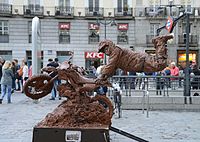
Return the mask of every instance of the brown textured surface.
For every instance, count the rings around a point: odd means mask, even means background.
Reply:
[[[41,75],[35,76],[28,80],[24,88],[25,92],[27,96],[33,99],[37,99],[43,97],[51,91],[53,80],[57,78],[63,80],[67,81],[58,86],[57,90],[59,91],[59,95],[68,99],[62,102],[53,112],[48,114],[42,121],[38,123],[36,127],[41,128],[88,128],[86,127],[95,128],[99,127],[108,128],[111,124],[111,120],[113,113],[113,108],[112,104],[109,99],[105,96],[101,96],[97,95],[95,97],[91,97],[87,95],[89,92],[94,91],[98,86],[103,84],[107,86],[111,84],[107,81],[103,82],[100,84],[96,84],[94,79],[87,78],[83,76],[78,67],[68,63],[69,62],[63,62],[57,69],[52,67],[47,67],[42,70],[48,73],[54,72],[57,73],[56,77],[52,78],[46,75]]]
[[[85,96],[81,96],[80,100],[82,101],[78,103],[76,100],[76,97],[72,100],[63,101],[53,112],[48,114],[45,118],[45,119],[38,123],[36,127],[41,128],[74,128],[101,127],[107,127],[111,125],[111,120],[113,111],[110,112],[108,108],[107,109],[97,101],[99,99],[95,97],[91,99],[90,97]],[[106,97],[105,98],[109,101]],[[109,103],[108,101],[107,104]],[[111,105],[113,104],[108,104]]]

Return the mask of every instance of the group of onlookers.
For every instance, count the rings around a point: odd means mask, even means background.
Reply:
[[[30,75],[31,77],[31,73],[32,71],[28,69],[27,62],[24,61],[23,60],[21,65],[18,64],[18,60],[17,59],[11,60],[13,61],[6,60],[6,61],[0,57],[0,81],[1,87],[0,91],[1,93],[0,100],[0,104],[1,104],[3,100],[7,93],[7,103],[11,103],[11,94],[15,92],[15,91],[19,91],[23,92],[23,85],[27,79],[28,79]]]

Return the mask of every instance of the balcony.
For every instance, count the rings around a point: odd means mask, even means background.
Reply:
[[[58,18],[73,18],[74,16],[74,8],[73,7],[69,7],[57,6],[59,7],[55,7],[55,17]]]
[[[145,17],[145,8],[141,7],[138,7],[134,9],[135,11],[135,15],[133,16],[138,17]]]
[[[44,7],[39,5],[24,5],[23,8],[24,13],[24,17],[30,17],[31,18],[35,16],[42,17],[44,16]]]
[[[123,7],[125,8],[119,7],[117,8],[115,8],[114,11],[114,15],[116,19],[132,19],[133,15],[133,11],[132,8],[127,8]]]
[[[166,8],[164,7],[146,7],[145,10],[145,16],[148,17],[153,18],[151,17],[158,18],[166,18],[167,14],[166,16]]]
[[[192,47],[198,47],[198,35],[189,35],[189,46]],[[178,35],[178,43],[179,47],[185,47],[186,45],[186,34],[182,34],[184,35]]]
[[[156,36],[152,35],[146,35],[146,41],[147,47],[153,47],[154,46],[152,42],[152,39]]]
[[[98,17],[103,17],[104,15],[104,8],[94,7],[96,8],[90,7],[89,8],[85,8],[85,17],[90,19],[94,19],[95,18],[96,19]]]
[[[0,3],[0,16],[12,16],[12,5],[4,3]]]

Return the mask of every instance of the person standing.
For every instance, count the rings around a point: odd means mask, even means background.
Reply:
[[[6,61],[3,66],[2,69],[2,73],[1,84],[1,88],[2,92],[1,94],[0,103],[2,103],[4,96],[5,98],[6,92],[7,94],[7,103],[11,103],[11,95],[12,83],[12,79],[14,76],[13,72],[11,68],[12,65],[10,61]]]
[[[22,73],[23,84],[24,86],[24,84],[28,78],[28,69],[27,62],[23,62],[23,75]]]
[[[14,59],[15,63],[16,73],[15,71],[16,85],[16,91],[20,91],[21,89],[21,85],[22,75],[23,71],[22,73],[21,68],[19,64],[18,65],[18,60],[16,59]]]
[[[0,56],[0,81],[2,77],[2,68],[3,64],[3,60]],[[0,88],[0,94],[1,92],[1,86]],[[0,85],[1,85],[1,84],[0,83]]]
[[[57,93],[57,86],[58,82],[56,78],[54,81],[54,85],[52,89],[51,94],[52,95],[50,99],[51,100],[55,100]],[[54,59],[49,59],[48,62],[50,62],[46,65],[48,66],[55,67],[56,68],[60,65],[56,62],[52,60]],[[49,75],[52,77],[52,78],[56,76],[56,75],[57,74],[53,73]]]
[[[170,70],[171,76],[175,77],[173,78],[171,78],[171,85],[173,86],[171,86],[174,91],[175,89],[176,83],[178,79],[179,78],[174,78],[179,76],[179,69],[176,65],[175,62],[171,62],[170,67],[171,67]]]

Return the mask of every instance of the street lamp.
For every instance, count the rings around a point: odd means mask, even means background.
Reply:
[[[117,26],[117,24],[115,20],[116,19],[111,19],[110,15],[111,17],[111,12],[108,13],[109,16],[106,18],[106,17],[101,21],[98,17],[97,19],[97,23],[100,27],[101,24],[104,25],[104,39],[108,38],[106,37],[107,31],[107,27],[108,25],[113,26]],[[106,56],[104,53],[104,64],[106,64]]]

